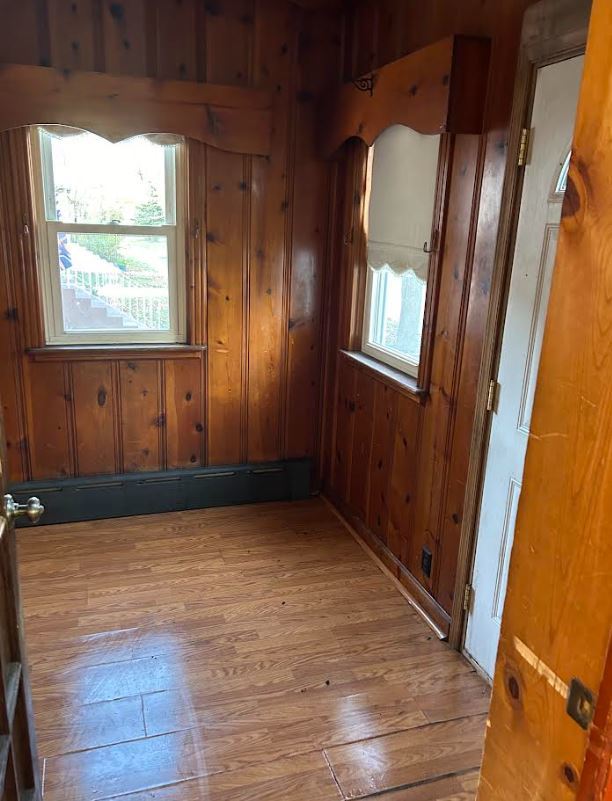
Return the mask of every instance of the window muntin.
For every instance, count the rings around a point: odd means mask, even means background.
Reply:
[[[397,124],[389,128],[377,139],[371,155],[368,210],[367,215],[367,272],[362,349],[366,353],[415,377],[418,375],[429,270],[429,256],[436,191],[440,137],[423,135]]]
[[[184,270],[180,238],[182,211],[182,146],[179,138],[161,135],[141,136],[113,144],[90,133],[55,126],[36,129],[33,136],[35,181],[40,223],[41,267],[47,344],[171,343],[184,341]]]

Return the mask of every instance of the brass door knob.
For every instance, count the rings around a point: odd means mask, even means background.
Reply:
[[[14,501],[13,496],[7,493],[4,497],[5,505],[5,513],[9,523],[18,517],[26,516],[31,523],[37,523],[44,512],[44,507],[37,497],[30,497],[26,504],[20,504]]]

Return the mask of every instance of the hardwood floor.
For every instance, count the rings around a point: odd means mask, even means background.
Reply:
[[[119,797],[124,801],[325,801],[375,796],[382,801],[470,801],[475,795],[488,703],[488,688],[464,659],[438,639],[321,500],[206,510],[20,530],[19,558],[39,747],[45,770],[45,801],[92,801]]]

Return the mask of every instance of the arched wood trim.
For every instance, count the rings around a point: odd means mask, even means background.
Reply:
[[[487,85],[490,44],[488,39],[453,36],[390,63],[350,83],[345,84],[327,97],[322,110],[320,136],[323,156],[329,158],[350,138],[357,137],[371,146],[383,130],[394,124],[402,124],[424,134],[478,134],[482,132],[484,107]]]
[[[271,151],[272,97],[269,91],[186,81],[173,81],[110,75],[102,73],[65,71],[44,67],[5,64],[0,66],[0,131],[36,124],[62,124],[84,129],[115,141],[146,133],[173,133],[197,140],[223,150],[244,154],[269,155]]]

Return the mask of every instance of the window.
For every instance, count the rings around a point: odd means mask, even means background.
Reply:
[[[182,146],[180,138],[168,135],[139,136],[115,144],[85,131],[58,126],[33,129],[34,175],[39,225],[40,267],[47,344],[174,343],[184,341],[184,245],[182,241]]]
[[[368,215],[367,220],[367,273],[363,341],[362,348],[365,353],[405,372],[414,377],[418,375],[426,300],[440,144],[440,136],[426,136],[400,125],[394,125],[382,133],[374,144],[371,154]]]
[[[565,157],[560,166],[560,169],[555,184],[554,194],[558,195],[562,195],[566,192],[568,179],[571,156],[571,149]]]

